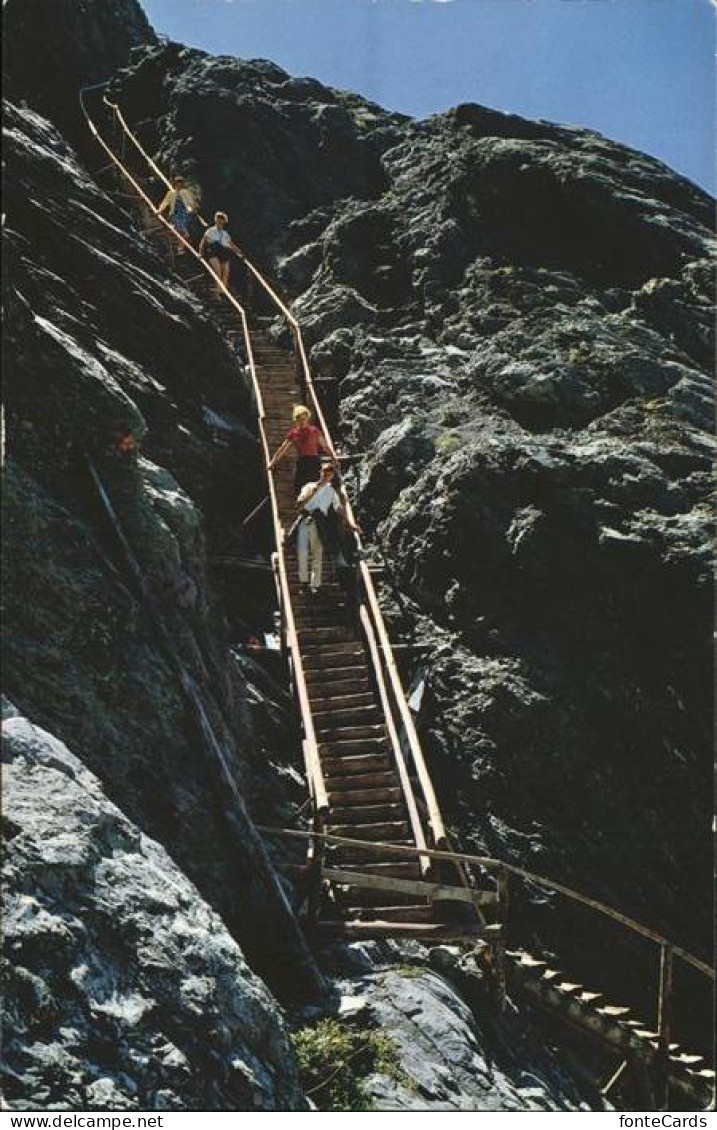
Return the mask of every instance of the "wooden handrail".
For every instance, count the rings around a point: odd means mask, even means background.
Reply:
[[[394,695],[405,731],[414,766],[429,815],[435,846],[439,848],[446,843],[446,831],[429,772],[423,754],[410,710],[408,706],[396,663],[386,631],[370,573],[365,561],[361,561],[359,568],[376,629],[381,643],[384,659]]]
[[[172,188],[172,183],[153,159],[146,151],[135,134],[128,125],[124,117],[118,104],[108,99],[105,93],[103,96],[103,101],[116,115],[126,135],[130,138],[133,143],[159,178],[168,188]]]
[[[447,844],[446,831],[435,792],[406,699],[389,639],[383,621],[378,599],[368,567],[362,560],[360,569],[373,625],[379,638],[394,697],[404,726],[413,763],[427,809],[435,845],[439,847]],[[294,318],[296,346],[304,374],[305,381],[317,422],[323,433],[332,456],[338,458],[315,390],[300,326]],[[350,523],[356,527],[355,516],[346,492],[342,491],[345,508]],[[356,534],[359,548],[363,548],[360,535]]]
[[[362,840],[330,833],[312,833],[294,829],[257,825],[258,829],[264,833],[295,838],[314,837],[330,843],[361,847],[370,846],[394,855],[417,856],[420,852],[433,859],[474,864],[492,872],[502,869],[538,885],[549,888],[569,899],[592,909],[636,933],[660,945],[670,946],[673,956],[678,956],[710,979],[715,980],[715,969],[683,948],[672,943],[656,931],[642,924],[602,902],[580,893],[555,880],[538,875],[516,865],[495,858],[429,848],[419,849],[411,845]]]
[[[257,401],[261,441],[269,487],[277,548],[282,591],[287,619],[287,634],[292,652],[297,692],[306,741],[305,748],[307,752],[306,767],[314,785],[314,794],[318,812],[322,813],[328,810],[328,796],[323,778],[307,688],[291,604],[283,551],[283,533],[272,475],[268,468],[270,456],[264,424],[264,404],[256,372],[252,347],[245,310],[189,242],[164,219],[150,198],[102,137],[81,100],[82,110],[92,134],[153,214],[176,240],[198,260],[219,286],[240,317],[247,350],[247,356]],[[123,121],[123,128],[132,136],[131,132]]]
[[[411,781],[407,771],[389,702],[377,644],[371,620],[363,603],[360,610],[360,615],[369,648],[375,677],[383,709],[392,749],[403,792],[416,845],[420,849],[425,848],[427,844],[417,807]],[[422,853],[419,857],[421,870],[424,875],[430,870],[430,858]]]
[[[305,737],[303,745],[307,776],[312,784],[312,792],[318,814],[324,815],[329,809],[328,795],[321,765],[318,746],[291,600],[284,553],[284,531],[281,521],[273,473],[268,467],[271,458],[265,426],[265,410],[259,381],[257,376],[252,345],[245,312],[242,309],[242,322],[247,348],[247,358],[257,403],[259,427],[277,548],[276,553],[281,604],[284,610],[287,641],[292,658],[294,675]]]

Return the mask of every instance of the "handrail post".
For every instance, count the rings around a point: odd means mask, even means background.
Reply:
[[[307,903],[307,915],[311,923],[318,918],[320,908],[322,888],[322,879],[326,846],[325,841],[319,838],[311,841],[312,849],[310,863],[310,871],[311,875]],[[324,829],[322,814],[314,807],[314,815],[313,819],[314,831],[321,835]]]
[[[507,926],[509,906],[509,871],[504,865],[498,869],[496,877],[498,902],[497,910],[501,928],[500,933],[494,943],[494,966],[495,999],[497,1007],[500,1012],[504,1012],[507,996],[507,967],[506,958]]]
[[[658,1039],[657,1077],[657,1104],[659,1109],[667,1109],[669,1100],[669,1049],[671,1034],[673,974],[673,946],[667,942],[660,945],[660,964],[657,1017]]]
[[[508,870],[505,866],[501,866],[497,873],[496,880],[497,880],[498,912],[505,931],[507,929],[507,925],[510,902],[509,879],[510,874]]]
[[[292,327],[293,340],[294,346],[294,355],[296,375],[300,390],[302,403],[306,402],[307,392],[307,387],[306,376],[303,363],[302,353],[300,348],[297,329]]]

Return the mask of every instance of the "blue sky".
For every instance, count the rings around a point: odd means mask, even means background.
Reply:
[[[215,54],[272,59],[294,75],[311,75],[328,84],[355,91],[389,108],[422,117],[468,100],[518,114],[589,127],[657,157],[711,191],[715,192],[714,119],[715,7],[712,0],[140,0],[156,31]]]

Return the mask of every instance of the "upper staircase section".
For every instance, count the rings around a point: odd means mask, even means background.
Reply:
[[[270,470],[270,459],[286,435],[296,402],[308,403],[332,453],[336,453],[311,374],[299,325],[274,288],[250,261],[234,267],[244,281],[242,298],[218,281],[195,248],[157,214],[156,202],[170,182],[130,130],[119,109],[97,91],[91,95],[98,110],[120,130],[124,148],[119,155],[87,112],[92,131],[122,179],[124,196],[135,205],[145,231],[207,305],[225,335],[235,334],[251,377],[275,535],[275,572],[284,646],[289,661],[302,729],[301,737],[315,830],[349,834],[366,846],[332,846],[327,851],[317,839],[311,853],[334,877],[326,882],[328,912],[358,936],[406,932],[411,936],[477,936],[486,933],[481,907],[497,899],[496,891],[472,892],[466,869],[461,863],[437,864],[422,851],[449,846],[443,818],[406,698],[360,538],[356,608],[339,585],[330,560],[324,565],[327,583],[314,599],[300,592],[295,549],[286,545],[286,533],[297,515],[291,461],[285,460]],[[257,287],[269,309],[283,318],[293,342],[293,356],[268,336],[261,320],[248,316],[246,294]],[[382,844],[406,847],[405,859],[387,853]],[[355,524],[349,498],[341,491],[350,523]],[[441,900],[434,899],[435,879],[440,878]],[[405,886],[390,891],[394,879]]]

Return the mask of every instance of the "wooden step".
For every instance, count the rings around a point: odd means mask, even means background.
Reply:
[[[346,607],[339,609],[308,609],[294,606],[294,612],[295,622],[300,634],[309,633],[318,628],[340,628],[346,633],[349,629],[349,623],[348,619],[349,611]]]
[[[300,646],[306,644],[310,646],[327,643],[333,644],[337,642],[341,643],[345,642],[347,638],[347,634],[345,626],[341,625],[333,627],[319,627],[300,632],[299,634]]]
[[[421,874],[419,863],[412,860],[403,861],[397,856],[395,862],[386,862],[363,864],[352,867],[352,871],[384,876],[391,876],[399,878],[420,880]]]
[[[673,1060],[678,1063],[693,1070],[704,1067],[705,1063],[704,1057],[698,1054],[691,1054],[683,1052],[672,1056]]]
[[[314,616],[327,613],[340,614],[345,611],[347,603],[345,594],[340,590],[335,593],[327,594],[322,587],[316,596],[311,596],[300,591],[292,595],[292,603],[296,611],[303,610]]]
[[[350,631],[349,611],[348,609],[339,614],[332,612],[318,612],[314,614],[300,609],[294,608],[295,625],[300,633],[309,632],[316,628],[331,627],[341,627],[346,633]]]
[[[584,990],[584,986],[578,983],[566,982],[560,982],[557,986],[560,992],[567,996],[577,997]]]
[[[363,663],[356,663],[355,665],[334,667],[323,670],[315,668],[306,669],[307,684],[311,685],[324,682],[334,684],[351,682],[355,680],[369,682],[367,666]]]
[[[328,834],[371,841],[381,841],[390,842],[394,841],[405,842],[409,832],[408,824],[404,821],[393,821],[370,823],[343,824],[335,823],[333,814],[329,815]]]
[[[347,738],[357,734],[358,730],[375,730],[377,736],[384,732],[383,714],[373,695],[369,695],[367,704],[345,707],[335,706],[329,701],[313,709],[314,719],[318,730],[347,731]],[[375,736],[370,732],[361,735],[367,737]],[[314,683],[314,698],[318,689]]]
[[[327,789],[331,795],[340,792],[345,792],[354,788],[362,792],[373,789],[387,788],[392,789],[397,786],[397,775],[391,768],[377,772],[367,772],[356,774],[343,774],[327,775]],[[378,800],[374,795],[370,799],[374,801]],[[349,806],[353,807],[353,803],[349,802]]]
[[[333,628],[319,628],[300,632],[300,643],[303,651],[311,652],[338,651],[347,646],[356,646],[356,641],[346,634],[346,629],[344,625],[338,625]],[[324,604],[320,587],[316,594],[307,593],[304,600],[314,602],[316,609],[336,607],[332,603]],[[332,593],[332,601],[337,601]]]
[[[383,804],[379,803],[374,805],[364,805],[353,808],[337,807],[331,809],[330,818],[338,824],[353,828],[356,823],[367,821],[371,822],[385,820],[390,821],[402,819],[404,812],[403,804]],[[347,831],[347,835],[351,835],[351,831]]]
[[[321,721],[317,721],[316,726],[317,738],[321,745],[362,741],[383,741],[386,737],[386,729],[383,723],[366,726],[346,726],[342,723],[338,729]]]
[[[319,670],[330,670],[336,667],[355,665],[356,661],[365,658],[364,649],[355,641],[348,641],[342,646],[334,644],[323,650],[301,649],[302,659],[307,668]]]
[[[368,738],[358,738],[320,741],[319,746],[319,752],[321,759],[342,757],[354,754],[381,754],[388,751],[388,744],[385,735],[379,735]]]
[[[592,1008],[596,1008],[604,1003],[604,998],[602,994],[598,992],[585,991],[580,993],[577,999],[581,1004]]]
[[[388,889],[367,888],[354,886],[340,887],[334,886],[335,896],[339,907],[342,912],[344,907],[365,907],[372,918],[380,917],[380,914],[373,913],[374,908],[386,906],[393,907],[403,904],[408,906],[415,905],[417,897],[415,893],[407,894]]]
[[[326,861],[326,867],[336,866],[341,867],[345,865],[352,867],[383,860],[388,861],[395,857],[380,848],[371,846],[368,842],[365,847],[346,845],[327,848]],[[396,840],[391,843],[406,843],[407,841]]]
[[[328,726],[317,724],[315,728],[317,739],[320,745],[343,743],[363,741],[378,741],[384,743],[383,748],[387,748],[387,740],[385,726],[381,725],[374,725],[366,727],[352,727],[333,730]],[[359,749],[354,752],[367,752]],[[340,755],[342,750],[338,749]]]
[[[347,694],[333,693],[330,682],[324,687],[313,685],[310,691],[310,699],[314,716],[318,719],[327,714],[333,715],[338,711],[342,712],[363,709],[367,706],[375,704],[375,699],[372,693]]]
[[[337,582],[324,580],[317,599],[319,601],[323,601],[329,598],[335,598],[341,596],[342,592],[341,588]],[[292,598],[301,596],[298,580],[294,583],[290,582],[290,590]],[[286,564],[296,565],[290,556]]]
[[[346,677],[347,673],[358,670],[367,671],[364,651],[357,646],[353,652],[343,652],[339,654],[319,655],[301,652],[302,663],[308,677],[313,677],[317,680],[328,679],[334,676],[338,678]]]
[[[321,757],[321,765],[325,776],[332,778],[344,775],[355,775],[366,772],[372,773],[386,771],[390,766],[388,751],[365,755],[338,757]]]
[[[378,787],[370,786],[366,787],[357,783],[361,778],[342,778],[327,785],[330,807],[352,807],[359,806],[365,803],[374,804],[384,801],[388,803],[401,801],[402,797],[401,789],[397,786],[382,785]]]
[[[613,1021],[626,1019],[630,1013],[630,1008],[626,1006],[606,1005],[597,1008],[598,1013],[607,1019]]]
[[[374,920],[378,918],[383,921],[392,922],[429,922],[434,920],[434,909],[432,905],[427,903],[413,904],[408,903],[404,905],[380,905],[380,913],[375,913],[374,906],[355,906],[347,907],[345,911],[345,919],[350,920]]]
[[[313,618],[309,614],[295,610],[294,615],[296,627],[300,632],[310,630],[315,626],[328,627],[341,626],[350,635],[353,629],[353,618],[350,618],[348,610],[339,617],[332,615],[319,615]],[[358,637],[354,636],[358,644],[360,642]]]
[[[326,689],[337,696],[350,696],[363,694],[370,691],[370,680],[366,677],[354,677],[345,679],[308,680],[307,681],[310,698],[314,690],[323,693]]]

